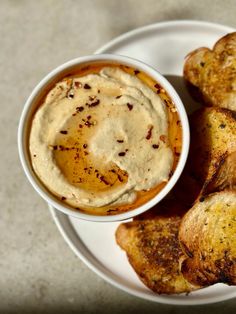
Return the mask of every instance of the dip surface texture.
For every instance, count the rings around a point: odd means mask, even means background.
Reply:
[[[99,73],[86,75],[79,77],[74,76],[66,78],[57,83],[47,95],[33,117],[29,140],[29,147],[33,168],[38,177],[50,191],[74,207],[100,207],[110,205],[133,203],[137,196],[137,191],[149,190],[162,183],[168,181],[173,165],[173,153],[169,145],[168,132],[168,117],[165,103],[161,100],[160,96],[137,77],[129,74],[116,67],[104,67]]]

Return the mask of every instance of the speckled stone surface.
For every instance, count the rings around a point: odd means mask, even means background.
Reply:
[[[31,90],[42,77],[56,66],[68,60],[82,55],[89,54],[118,35],[137,27],[165,20],[182,19],[196,19],[216,22],[236,27],[235,13],[236,1],[206,0],[190,1],[184,0],[172,1],[158,0],[82,0],[78,1],[44,0],[39,1],[27,0],[0,0],[0,71],[1,75],[0,86],[1,107],[0,120],[0,140],[1,148],[0,159],[0,269],[0,313],[145,313],[190,313],[235,313],[236,299],[212,305],[191,307],[170,306],[158,304],[142,300],[129,295],[106,283],[86,267],[72,252],[63,240],[51,218],[46,205],[31,187],[24,175],[18,159],[16,134],[19,117],[25,101]]]

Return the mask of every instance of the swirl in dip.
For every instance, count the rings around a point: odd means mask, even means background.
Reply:
[[[140,71],[125,66],[110,64],[96,64],[81,69],[76,74],[65,77],[58,81],[41,101],[33,117],[29,138],[29,148],[33,169],[45,186],[56,196],[73,207],[94,214],[113,214],[132,209],[152,198],[161,190],[169,179],[176,165],[181,147],[181,128],[177,113],[173,104],[159,84]]]

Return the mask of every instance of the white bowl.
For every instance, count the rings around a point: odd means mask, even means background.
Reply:
[[[170,83],[156,70],[150,66],[142,62],[132,58],[124,56],[108,54],[102,54],[98,55],[94,55],[77,58],[67,62],[61,65],[49,73],[34,89],[26,102],[20,119],[18,131],[18,146],[20,158],[23,168],[28,179],[34,188],[44,200],[55,208],[69,215],[81,219],[102,222],[107,222],[118,221],[128,219],[144,212],[152,207],[162,200],[171,190],[179,178],[185,165],[187,159],[189,148],[189,137],[190,137],[188,120],[186,112],[182,102],[180,98]],[[115,215],[103,216],[92,215],[81,212],[60,201],[44,187],[32,169],[28,149],[27,132],[32,115],[36,108],[37,104],[36,99],[47,86],[63,74],[68,74],[75,66],[98,61],[111,61],[126,65],[141,70],[147,74],[162,85],[162,86],[167,92],[175,104],[182,124],[182,150],[178,164],[172,176],[163,189],[153,198],[141,206],[137,208],[127,212]]]

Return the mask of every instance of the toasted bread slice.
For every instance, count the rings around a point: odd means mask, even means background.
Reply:
[[[119,246],[124,250],[125,250],[130,263],[141,280],[144,284],[156,293],[161,294],[165,294],[189,292],[197,288],[197,286],[191,285],[183,277],[179,269],[179,263],[180,259],[183,254],[178,241],[178,233],[181,217],[175,214],[171,216],[167,214],[163,215],[158,214],[152,211],[152,213],[144,214],[140,219],[138,218],[134,221],[126,223],[122,223],[118,228],[116,232],[116,240]]]
[[[229,154],[225,155],[222,156],[222,158],[219,163],[219,167],[217,168],[215,173],[213,174],[211,178],[205,182],[201,192],[201,196],[207,195],[213,192],[222,191],[226,189],[235,190],[236,190],[236,151]]]
[[[195,50],[187,55],[184,66],[184,77],[188,83],[196,87],[206,105],[215,106],[236,110],[236,31],[225,36],[216,42],[212,50],[204,47]]]
[[[222,159],[226,158],[226,156],[236,151],[236,117],[233,111],[221,108],[212,107],[210,108],[202,108],[195,112],[190,118],[191,136],[191,140],[189,157],[187,165],[187,171],[202,187],[205,182],[209,180],[214,176],[222,162]]]
[[[186,279],[193,284],[196,284],[204,286],[214,284],[220,282],[226,283],[230,285],[236,285],[236,195],[235,191],[224,191],[211,194],[207,197],[202,202],[198,201],[185,215],[181,223],[179,234],[180,243],[187,256],[182,263],[181,271]]]

